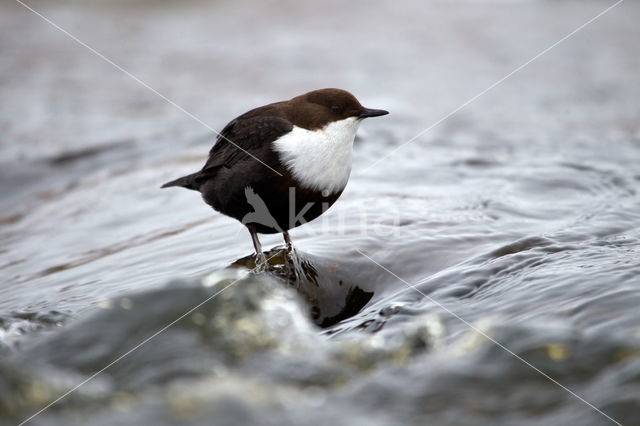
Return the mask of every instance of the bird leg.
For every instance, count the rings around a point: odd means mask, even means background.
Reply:
[[[292,248],[292,242],[289,235],[288,231],[283,231],[283,234],[286,245],[288,250],[291,250]]]
[[[285,262],[286,270],[288,274],[290,281],[293,279],[293,282],[298,286],[302,279],[302,274],[303,268],[301,263],[301,259],[299,259],[294,248],[288,231],[283,231],[283,234],[287,249],[285,256],[286,261]]]
[[[262,250],[261,244],[259,240],[255,226],[247,225],[247,227],[251,235],[252,240],[256,254],[256,270],[261,271],[263,270],[267,263],[266,259]]]

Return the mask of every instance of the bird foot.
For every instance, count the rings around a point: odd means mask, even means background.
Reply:
[[[259,252],[254,256],[254,260],[255,264],[254,272],[259,273],[264,272],[267,268],[268,262],[266,257],[263,252]]]

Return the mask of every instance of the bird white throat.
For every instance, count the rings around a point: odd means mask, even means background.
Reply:
[[[350,117],[345,119],[331,122],[321,129],[315,130],[309,130],[295,126],[292,131],[273,142],[274,149],[280,154],[280,158],[303,188],[321,191],[324,197],[343,190],[348,182],[352,165],[353,142],[361,120],[355,117]]]

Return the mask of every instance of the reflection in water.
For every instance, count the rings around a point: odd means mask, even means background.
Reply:
[[[364,290],[348,277],[349,275],[341,265],[302,252],[296,249],[289,250],[285,248],[274,248],[264,254],[268,262],[266,272],[275,276],[297,291],[309,305],[311,317],[315,324],[321,327],[328,327],[357,314],[372,299],[374,292]],[[251,269],[255,268],[256,262],[255,254],[235,261],[231,266],[241,266]]]

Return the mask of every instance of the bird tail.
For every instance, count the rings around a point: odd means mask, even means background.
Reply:
[[[184,176],[174,180],[166,183],[161,186],[161,188],[164,188],[177,186],[193,190],[200,190],[196,183],[195,179],[198,174],[199,173],[195,173],[190,175]]]

